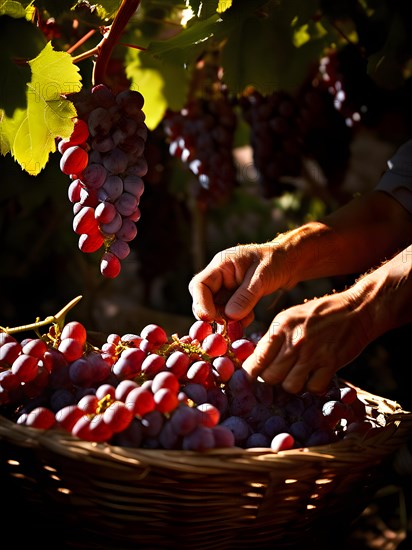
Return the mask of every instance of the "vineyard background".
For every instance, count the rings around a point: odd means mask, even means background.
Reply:
[[[18,326],[55,313],[78,294],[84,297],[75,309],[75,318],[99,333],[138,331],[149,322],[160,323],[167,332],[183,334],[193,321],[188,284],[193,274],[202,268],[215,253],[236,243],[270,240],[278,233],[335,209],[354,195],[373,188],[395,148],[412,134],[411,82],[412,16],[408,0],[268,1],[249,0],[215,1],[143,0],[124,28],[105,66],[106,83],[117,91],[130,87],[143,93],[149,133],[145,153],[149,168],[140,205],[141,216],[130,256],[123,263],[121,275],[107,280],[99,274],[99,254],[81,254],[72,228],[73,212],[67,194],[69,179],[59,170],[60,153],[51,151],[46,166],[33,176],[3,147],[5,131],[0,126],[0,239],[1,247],[0,278],[1,326]],[[91,87],[95,57],[88,55],[102,40],[120,6],[131,5],[129,1],[103,0],[99,3],[52,0],[28,2],[0,1],[0,113],[2,123],[26,102],[27,61],[35,58],[50,41],[56,51],[70,53],[76,62],[84,87]],[[315,115],[316,133],[307,133],[290,172],[272,180],[273,187],[263,187],[254,161],[253,134],[242,111],[241,101],[254,89],[266,97],[282,92],[295,99],[302,108],[302,91],[311,83],[323,56],[332,55],[331,45],[350,54],[341,77],[347,101],[331,111],[337,96],[322,94],[329,116]],[[193,78],[198,61],[215,54],[224,68],[217,81],[225,90],[237,122],[233,138],[235,176],[226,189],[216,188],[205,206],[205,191],[187,164],[171,153],[165,124],[186,105],[191,93],[213,103],[208,85]],[[412,410],[411,377],[408,363],[410,327],[404,327],[377,340],[342,373],[345,378],[372,392],[398,401],[407,409]],[[313,281],[263,300],[256,309],[256,320],[248,332],[262,332],[279,309],[348,285],[354,276]],[[378,501],[378,510],[390,524],[398,505],[396,493]],[[345,122],[349,113],[362,113],[349,127]],[[400,529],[396,512],[393,530]],[[187,24],[181,19],[191,9]],[[357,549],[355,536],[351,548]]]

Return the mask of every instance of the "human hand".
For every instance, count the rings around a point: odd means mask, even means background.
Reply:
[[[279,313],[273,320],[269,329],[257,344],[254,353],[245,360],[242,367],[253,377],[259,376],[270,384],[281,384],[284,389],[291,393],[298,393],[305,390],[320,394],[324,393],[336,372],[356,358],[372,339],[370,323],[362,296],[351,290],[314,299],[291,307]]]
[[[289,267],[291,258],[287,258],[282,247],[275,241],[270,243],[241,245],[227,249],[215,255],[209,265],[193,277],[189,285],[189,290],[193,299],[193,311],[196,318],[207,321],[218,321],[224,318],[241,321],[243,326],[247,326],[254,318],[253,309],[262,297],[271,293],[280,288],[286,288],[289,283],[290,271]]]

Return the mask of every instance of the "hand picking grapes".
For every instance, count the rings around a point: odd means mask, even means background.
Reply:
[[[412,295],[411,262],[412,221],[412,139],[403,144],[388,162],[388,167],[375,188],[369,193],[354,199],[320,221],[306,223],[300,227],[276,236],[271,242],[239,245],[216,254],[209,264],[190,281],[189,288],[193,301],[193,311],[197,318],[206,321],[218,320],[223,314],[227,319],[241,321],[245,327],[254,319],[253,309],[262,298],[280,289],[293,289],[299,282],[330,276],[364,273],[352,286],[342,291],[309,300],[278,313],[250,356],[243,362],[243,368],[254,377],[259,377],[271,384],[281,384],[286,391],[296,393],[306,390],[320,394],[326,391],[335,373],[356,358],[369,343],[388,331],[412,321],[411,299]]]

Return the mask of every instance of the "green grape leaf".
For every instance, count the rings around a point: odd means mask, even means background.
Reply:
[[[18,18],[25,17],[26,13],[25,7],[19,2],[12,0],[0,0],[0,15],[7,15],[14,18]]]
[[[94,2],[87,2],[87,5],[91,12],[95,12],[102,21],[108,21],[113,19],[121,4],[121,0],[102,0]],[[77,0],[74,4],[72,9],[75,10],[79,7],[84,8],[85,4],[84,0]]]
[[[33,1],[27,2],[18,2],[15,0],[0,0],[0,15],[8,15],[17,19],[21,17],[27,17],[32,13],[33,9],[32,7]]]
[[[232,0],[188,0],[187,4],[189,5],[195,16],[197,16],[202,19],[210,16],[215,12],[222,12],[228,9],[232,4]]]
[[[0,142],[2,146],[2,154],[9,151],[22,168],[31,175],[38,175],[48,162],[49,154],[56,150],[55,137],[69,137],[73,129],[74,124],[72,118],[76,116],[76,111],[73,104],[61,95],[77,92],[80,88],[80,77],[78,69],[72,62],[71,56],[64,52],[56,52],[50,41],[36,58],[28,62],[31,69],[31,80],[27,86],[27,108],[23,110],[18,110],[11,119],[3,114],[0,130]]]
[[[224,12],[225,11],[230,8],[232,4],[232,0],[219,0],[218,5],[217,11],[220,13]]]
[[[205,43],[214,37],[218,31],[218,27],[221,21],[220,14],[216,13],[205,20],[200,20],[195,17],[190,20],[190,24],[179,33],[171,38],[161,41],[151,41],[144,52],[156,59],[160,59],[167,63],[172,63],[183,67],[194,61],[205,48]]]
[[[389,32],[385,43],[381,49],[375,53],[369,56],[367,71],[370,76],[378,85],[384,89],[390,89],[394,90],[401,87],[404,82],[404,59],[400,56],[400,52],[403,52],[407,38],[405,26],[400,16],[395,15],[391,22]]]
[[[146,118],[145,122],[149,129],[154,129],[162,119],[167,108],[174,110],[179,110],[183,105],[186,98],[189,82],[187,71],[182,67],[168,63],[163,63],[159,60],[145,55],[145,52],[134,50],[129,50],[125,60],[127,77],[131,80],[131,87],[140,91],[145,99],[145,103],[143,108]]]
[[[309,67],[318,60],[324,49],[336,36],[319,23],[315,23],[312,18],[308,18],[307,6],[304,14],[297,14],[287,3],[277,5],[263,15],[253,13],[240,20],[229,29],[227,41],[223,49],[221,61],[224,72],[224,80],[233,93],[241,93],[247,86],[253,86],[265,95],[280,89],[295,92],[307,76]]]

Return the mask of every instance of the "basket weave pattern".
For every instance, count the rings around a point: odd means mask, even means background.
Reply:
[[[385,464],[412,434],[412,414],[404,411],[397,403],[356,389],[378,427],[364,436],[354,435],[330,445],[274,453],[267,449],[217,449],[204,453],[126,448],[81,441],[59,431],[43,431],[25,427],[0,417],[0,472],[14,490],[18,490],[29,504],[64,525],[71,547],[104,548],[166,549],[183,548],[201,550],[236,550],[254,548],[295,548],[309,535],[316,540],[317,533],[326,532],[331,524],[345,526],[360,514],[379,485]]]

